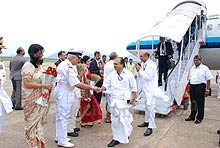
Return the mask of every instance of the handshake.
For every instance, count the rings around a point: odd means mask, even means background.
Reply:
[[[103,87],[92,86],[92,90],[96,92],[97,93],[99,93],[103,91]]]

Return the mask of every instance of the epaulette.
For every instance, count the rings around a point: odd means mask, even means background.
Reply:
[[[69,68],[73,68],[72,65],[71,66],[68,62],[67,64]]]

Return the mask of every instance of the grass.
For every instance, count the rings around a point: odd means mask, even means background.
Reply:
[[[58,59],[45,58],[43,58],[44,62],[56,62],[57,60]],[[9,57],[1,56],[0,59],[4,61],[10,61],[11,57]],[[25,57],[25,59],[29,60],[29,58]]]

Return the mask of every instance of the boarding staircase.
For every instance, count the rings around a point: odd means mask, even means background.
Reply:
[[[188,82],[188,79],[187,79],[190,68],[193,66],[193,60],[194,56],[198,54],[200,48],[201,40],[204,41],[206,40],[195,36],[195,40],[189,42],[187,46],[185,47],[185,51],[183,55],[181,53],[180,57],[183,56],[183,57],[180,61],[178,58],[178,52],[174,50],[173,58],[174,58],[176,63],[173,69],[169,70],[168,72],[168,76],[167,83],[163,83],[162,87],[161,85],[159,89],[164,91],[164,95],[156,97],[155,106],[155,112],[161,114],[167,115],[173,109],[172,106],[175,98],[176,104],[180,105],[182,101],[182,97],[184,94],[186,86]],[[138,92],[138,96],[136,104],[133,108],[136,109],[144,111],[145,106],[143,97],[140,95],[143,95],[141,90],[139,88]],[[152,60],[155,61],[154,56],[150,56]],[[137,80],[137,83],[142,83]]]

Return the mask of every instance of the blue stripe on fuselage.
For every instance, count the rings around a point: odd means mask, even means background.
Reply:
[[[205,46],[201,46],[201,48],[220,48],[220,37],[207,37],[206,40],[206,44]],[[151,40],[143,40],[145,41],[141,41],[140,44],[140,49],[152,49],[152,42]],[[127,50],[132,50],[136,49],[136,44],[137,43],[133,42],[131,43],[127,46]],[[154,46],[153,48],[156,49],[157,45],[159,42],[159,40],[154,40]]]
[[[220,37],[207,37],[206,40],[206,45],[205,46],[201,46],[201,48],[220,48]]]
[[[140,41],[140,49],[152,49],[152,40],[143,40],[145,41]],[[127,50],[132,50],[136,49],[136,42],[134,42],[130,43],[127,47]],[[158,43],[159,43],[159,40],[154,40],[154,48],[153,46],[154,50],[156,48]]]

